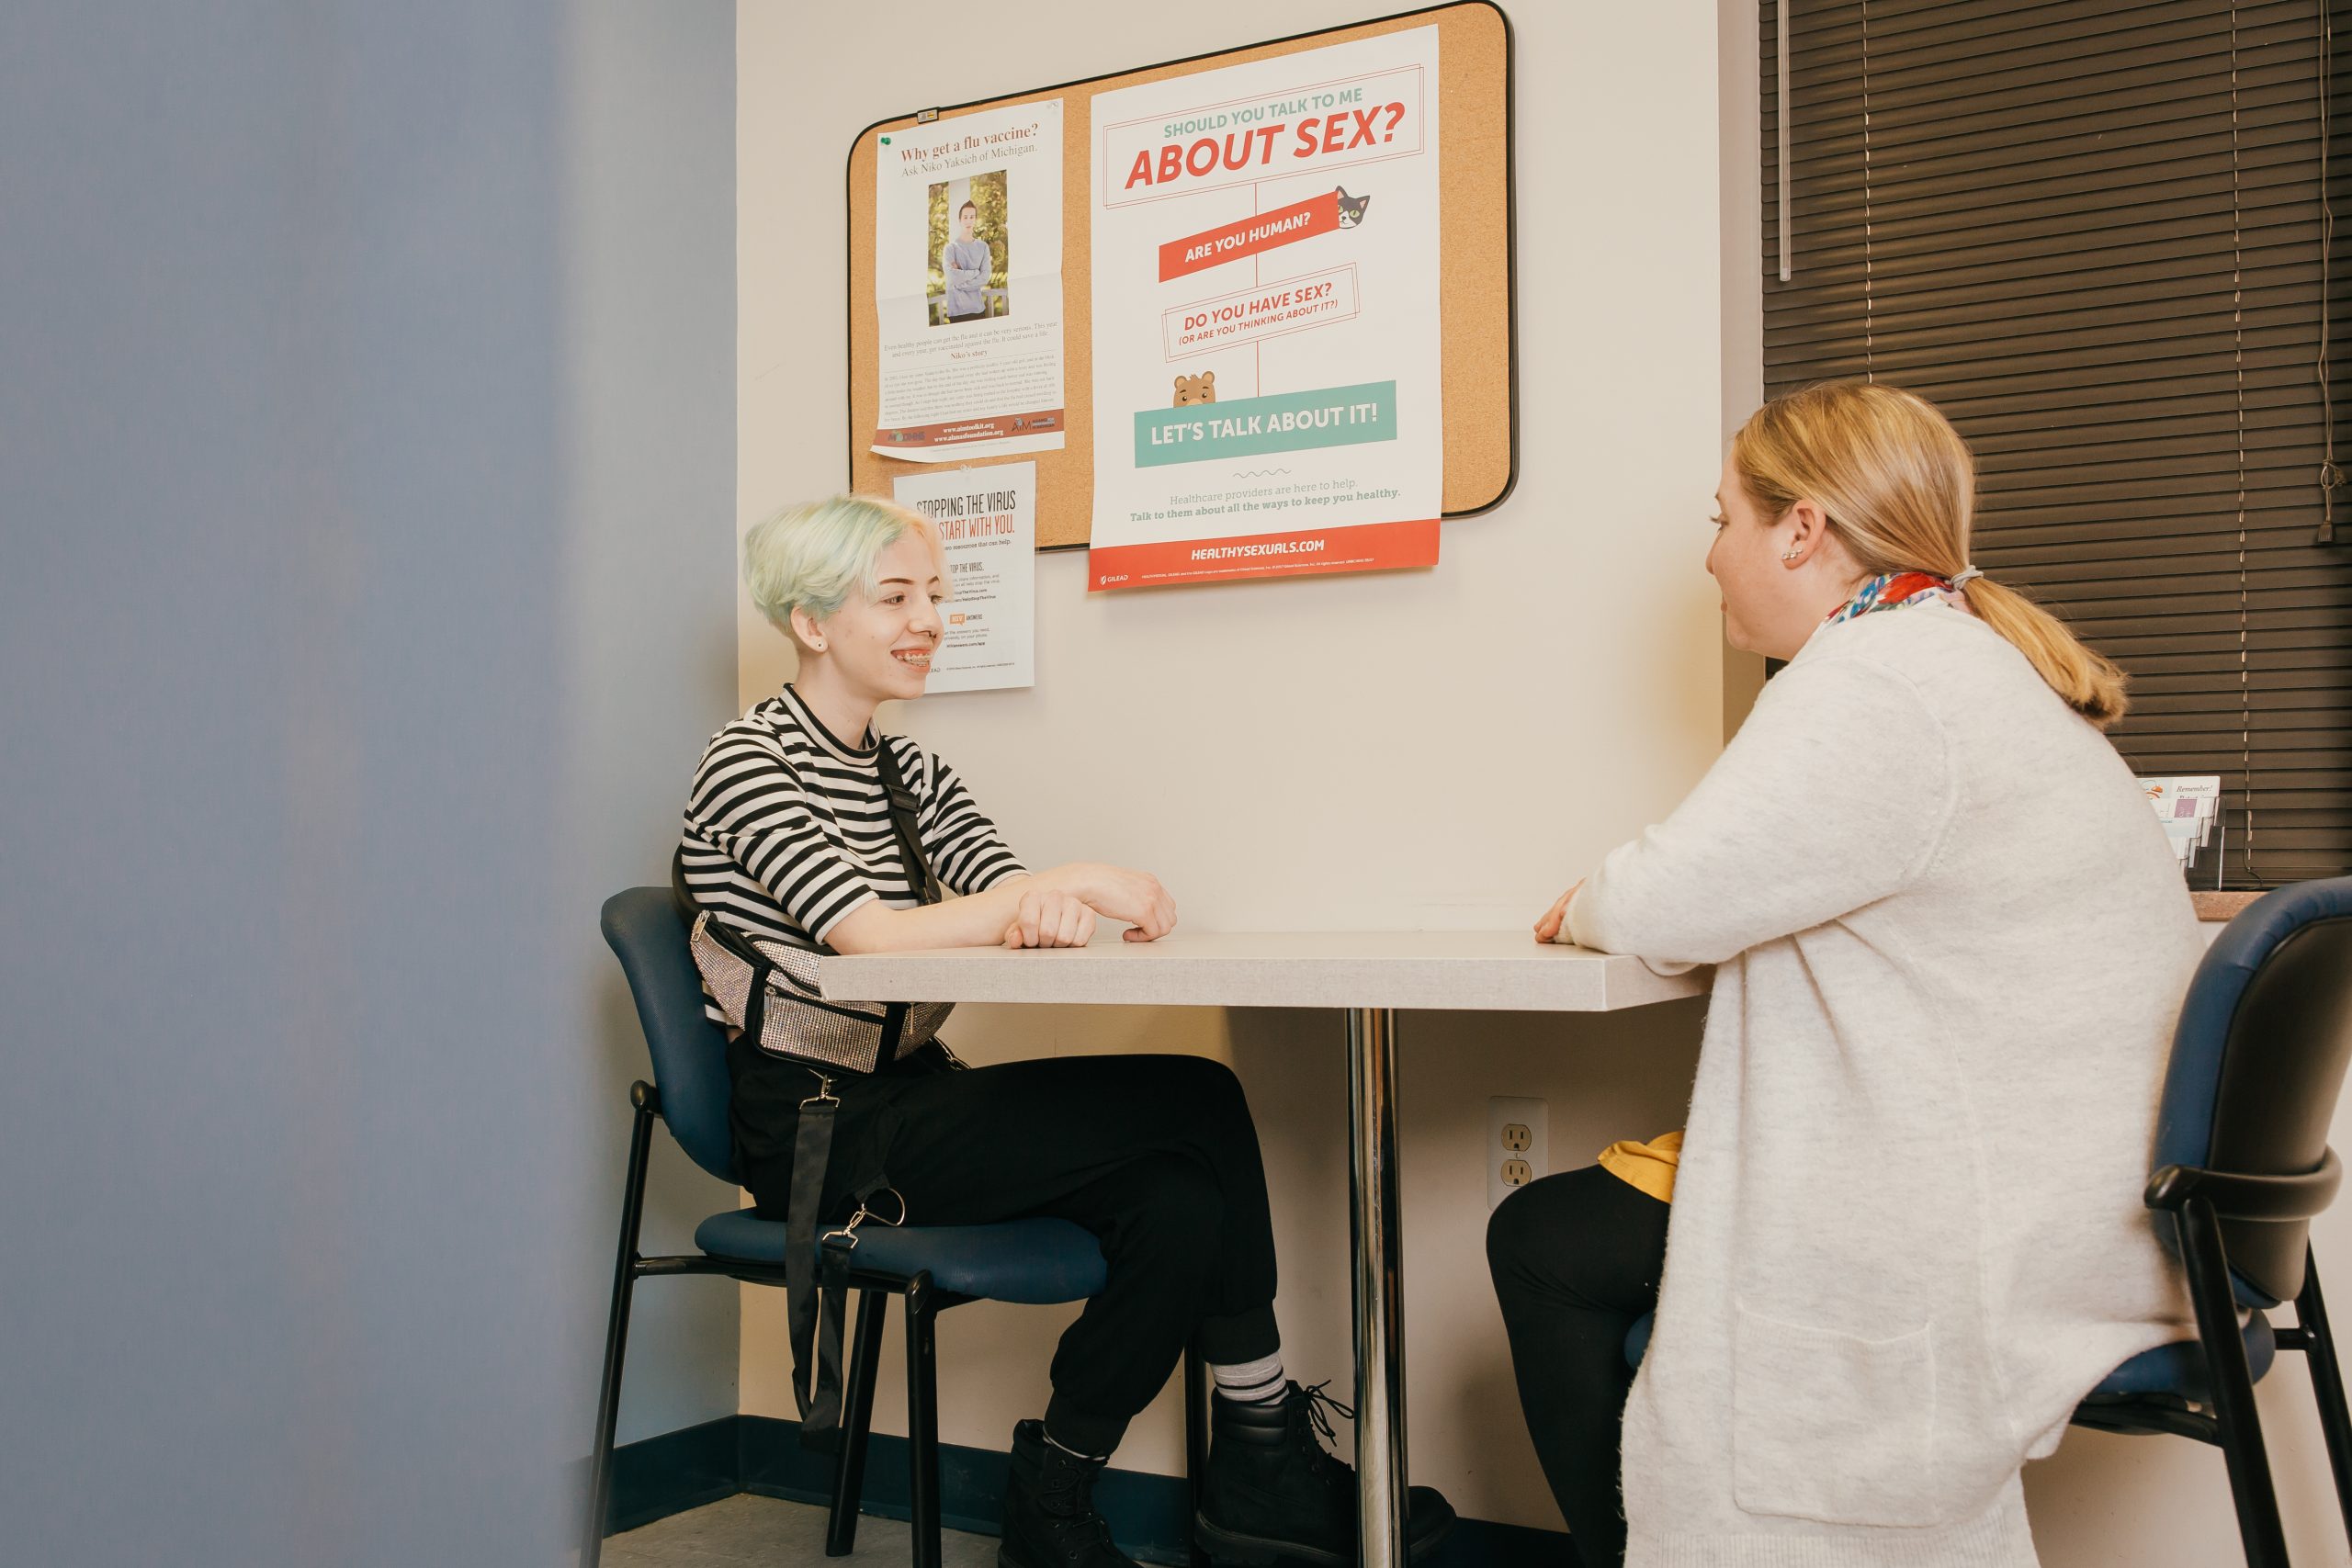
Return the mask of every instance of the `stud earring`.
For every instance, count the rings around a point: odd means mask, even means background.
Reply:
[[[826,644],[820,640],[811,644],[812,651],[821,652],[825,651]]]
[[[1794,560],[1802,552],[1794,549],[1782,552],[1780,558],[1785,561]]]

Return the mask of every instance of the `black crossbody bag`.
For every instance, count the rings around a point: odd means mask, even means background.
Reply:
[[[820,1280],[819,1213],[839,1107],[833,1079],[879,1074],[932,1043],[953,1004],[842,1002],[822,998],[817,974],[821,949],[739,932],[697,908],[684,880],[682,845],[672,860],[673,894],[689,931],[695,963],[729,1021],[765,1052],[807,1068],[817,1077],[818,1091],[799,1106],[786,1218],[787,1318],[794,1365],[793,1384],[804,1445],[828,1450],[838,1444],[842,1393],[842,1346],[846,1303],[839,1254],[855,1247],[857,1226],[870,1216],[868,1200],[891,1190],[881,1174],[856,1195],[857,1210],[845,1224],[824,1233],[823,1281]],[[876,755],[896,845],[920,905],[940,902],[942,886],[922,851],[916,818],[920,798],[907,786],[887,738]],[[896,1225],[906,1219],[902,1199],[898,1217],[882,1222]]]

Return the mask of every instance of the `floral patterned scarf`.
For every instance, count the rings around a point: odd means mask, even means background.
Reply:
[[[1964,593],[1953,588],[1948,580],[1920,570],[1875,575],[1864,581],[1849,602],[1825,618],[1823,626],[1834,625],[1869,613],[1939,601],[1972,615]]]

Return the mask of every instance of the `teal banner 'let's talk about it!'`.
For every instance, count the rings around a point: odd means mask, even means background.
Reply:
[[[1135,419],[1135,466],[1142,468],[1394,440],[1397,435],[1395,409],[1396,383],[1392,380],[1136,412]]]

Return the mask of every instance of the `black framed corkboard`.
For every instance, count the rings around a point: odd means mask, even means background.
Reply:
[[[1488,510],[1507,497],[1516,479],[1517,434],[1511,36],[1507,17],[1492,0],[1460,0],[1384,18],[877,121],[858,133],[847,159],[850,485],[854,491],[888,495],[896,477],[937,467],[888,457],[869,450],[879,412],[878,316],[873,284],[877,137],[936,118],[1052,98],[1064,100],[1064,296],[1066,446],[1062,450],[972,460],[974,468],[1002,461],[1035,461],[1039,548],[1082,548],[1091,534],[1092,457],[1090,187],[1091,99],[1095,94],[1432,24],[1440,28],[1440,98],[1444,118],[1440,151],[1440,203],[1445,280],[1441,298],[1444,428],[1443,516],[1461,517]]]

